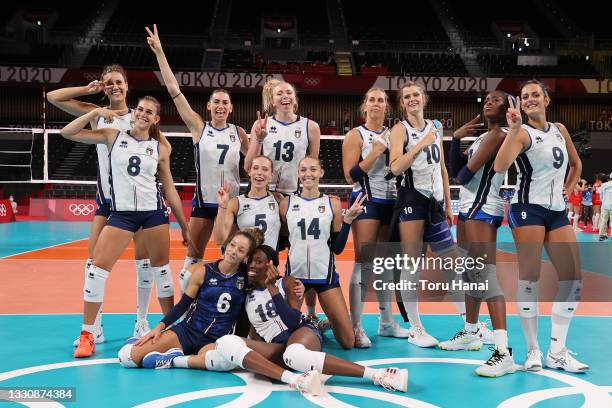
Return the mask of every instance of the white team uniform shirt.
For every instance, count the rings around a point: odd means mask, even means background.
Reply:
[[[566,171],[568,164],[568,157],[565,139],[562,133],[555,124],[549,122],[547,130],[543,131],[536,129],[529,125],[523,123],[522,128],[528,132],[531,142],[528,148],[519,155],[515,161],[515,165],[518,173],[516,188],[516,192],[513,197],[511,203],[537,204],[549,210],[558,211],[566,209],[566,205],[563,195],[563,190]]]
[[[439,202],[444,201],[444,196],[442,179],[440,161],[443,153],[442,144],[442,128],[436,130],[436,142],[435,142],[417,154],[412,164],[404,173],[404,185],[408,188],[413,188],[428,198],[432,196]],[[405,120],[401,122],[406,129],[406,141],[404,145],[404,153],[413,148],[435,125],[432,120],[426,119],[426,126],[422,129],[415,129]]]
[[[96,144],[96,150],[98,159],[97,184],[98,188],[97,195],[97,200],[100,204],[111,201],[110,184],[109,151],[106,144]],[[103,117],[98,117],[96,124],[96,129],[109,128],[119,130],[124,132],[130,130],[132,126],[132,110],[128,108],[128,113],[112,119],[111,123],[107,123]]]
[[[335,259],[329,245],[329,241],[332,230],[333,212],[331,200],[329,196],[323,194],[318,198],[306,199],[296,195],[290,195],[286,215],[290,244],[287,265],[287,274],[308,283],[331,283],[335,269]]]
[[[198,207],[217,207],[217,193],[219,189],[225,182],[229,183],[229,197],[232,198],[238,195],[240,184],[239,166],[241,142],[237,127],[229,123],[225,129],[214,128],[210,122],[206,122],[198,142],[194,144],[194,154],[197,177],[194,198]]]
[[[272,340],[288,328],[280,317],[277,312],[271,295],[267,288],[261,289],[256,288],[248,292],[246,303],[246,310],[249,320],[258,334],[269,344]],[[276,281],[275,284],[279,290],[280,294],[285,298],[285,292],[282,278]]]
[[[608,182],[602,184],[599,189],[600,198],[601,198],[602,205],[601,205],[603,209],[612,210],[612,181],[608,181]]]
[[[504,181],[506,172],[495,173],[493,166],[495,157],[494,157],[480,167],[468,184],[460,187],[460,212],[470,215],[481,209],[486,213],[493,216],[504,216],[504,201],[499,192]],[[468,156],[471,158],[477,151],[488,132],[485,132],[476,139],[468,149]],[[504,133],[508,132],[508,128],[501,128]]]
[[[161,192],[157,179],[159,156],[159,142],[153,139],[139,141],[126,132],[120,131],[110,151],[111,207],[113,211],[151,211],[165,208]]]
[[[384,154],[378,157],[371,168],[364,177],[362,181],[363,185],[358,182],[354,183],[353,188],[353,193],[358,193],[362,191],[362,186],[366,190],[368,197],[375,202],[393,203],[397,197],[397,192],[395,178],[389,180],[385,180],[385,176],[389,173],[390,169],[389,164],[389,151],[387,150]],[[372,150],[372,144],[379,139],[389,149],[389,136],[387,127],[377,132],[369,129],[362,125],[357,128],[362,140],[362,144],[360,157],[360,161],[364,160]]]
[[[267,125],[267,135],[264,140],[262,154],[270,158],[273,163],[273,177],[270,186],[270,191],[276,191],[287,194],[295,193],[298,189],[298,164],[306,155],[309,142],[309,119],[298,116],[295,122],[289,123],[280,122],[273,117],[269,118]]]
[[[250,198],[245,195],[240,195],[237,197],[238,201],[238,211],[236,215],[236,222],[240,230],[247,228],[256,227],[260,228],[264,233],[264,243],[275,249],[277,248],[278,241],[281,224],[278,203],[272,194],[268,192],[268,195],[260,198]]]

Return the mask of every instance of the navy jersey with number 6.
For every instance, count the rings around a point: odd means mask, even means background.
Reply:
[[[186,324],[199,331],[215,339],[233,332],[234,326],[245,302],[245,288],[247,280],[247,265],[243,263],[233,275],[225,275],[219,271],[219,260],[204,265],[205,271],[204,281],[198,293],[194,308],[186,320]]]

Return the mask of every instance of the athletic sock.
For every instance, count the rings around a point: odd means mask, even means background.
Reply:
[[[177,368],[189,368],[188,364],[188,360],[190,356],[176,356],[172,361],[172,365]]]

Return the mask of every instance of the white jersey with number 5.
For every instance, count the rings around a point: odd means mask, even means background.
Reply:
[[[294,194],[289,197],[286,217],[290,244],[287,265],[287,274],[308,283],[331,283],[335,269],[335,262],[334,255],[329,246],[329,241],[332,229],[333,211],[330,197],[322,194],[319,198],[307,199]]]
[[[98,162],[97,187],[98,185],[97,199],[99,203],[110,202],[111,198],[110,189],[109,164],[109,151],[106,144],[97,144],[96,147]],[[132,110],[129,108],[126,114],[113,118],[108,122],[102,117],[98,117],[95,129],[109,128],[121,131],[127,131],[131,129],[132,121]]]
[[[238,195],[240,185],[239,166],[241,143],[237,127],[229,123],[225,129],[214,128],[210,122],[206,122],[199,140],[194,146],[194,152],[196,171],[196,188],[194,196],[196,202],[199,207],[217,207],[217,193],[219,189],[225,182],[229,183],[229,197],[232,198]]]
[[[250,198],[245,195],[238,196],[238,211],[236,217],[236,222],[240,230],[247,228],[256,227],[260,228],[264,233],[264,244],[276,249],[277,247],[279,234],[281,226],[278,203],[270,192],[268,195],[260,198]]]
[[[547,129],[543,131],[526,124],[521,125],[528,133],[531,140],[529,147],[519,155],[515,161],[515,165],[518,173],[516,188],[516,192],[513,197],[511,203],[537,204],[547,209],[558,211],[567,209],[563,195],[563,190],[568,160],[565,138],[557,126],[549,122]]]
[[[271,296],[267,288],[261,289],[255,288],[248,293],[246,301],[246,310],[249,320],[258,334],[269,344],[272,340],[288,328],[278,314]],[[283,278],[276,280],[275,284],[279,290],[281,296],[285,297],[285,292],[283,284]]]
[[[268,119],[267,128],[267,135],[264,140],[262,154],[270,158],[273,163],[273,177],[270,186],[270,191],[276,191],[287,194],[295,193],[298,189],[298,163],[305,157],[309,143],[309,119],[298,116],[295,122],[289,123],[282,122],[273,117]]]
[[[162,196],[157,179],[159,156],[159,142],[153,139],[143,140],[136,139],[127,132],[120,131],[110,151],[110,170],[112,211],[151,211],[165,208]]]
[[[432,196],[439,202],[443,201],[444,197],[440,163],[443,152],[441,148],[442,138],[442,131],[441,126],[438,128],[433,120],[425,119],[426,124],[423,129],[415,129],[405,120],[401,122],[406,129],[406,141],[404,145],[404,154],[418,144],[421,139],[429,133],[432,127],[436,127],[436,141],[417,154],[412,164],[404,173],[404,185],[408,188],[413,188],[428,198]]]
[[[499,192],[504,181],[506,172],[495,172],[493,167],[494,161],[494,157],[478,169],[471,180],[466,185],[462,185],[460,189],[460,213],[466,213],[469,217],[480,209],[486,213],[493,216],[504,216],[504,201]],[[468,157],[471,158],[479,148],[483,140],[489,132],[485,132],[476,139],[471,145],[468,150]],[[502,132],[507,133],[508,128],[501,128]]]

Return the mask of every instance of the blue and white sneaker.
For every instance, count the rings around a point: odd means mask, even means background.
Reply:
[[[173,348],[164,353],[154,351],[149,353],[145,355],[141,363],[143,368],[155,369],[173,368],[172,361],[177,357],[185,355],[182,350],[178,348]]]

